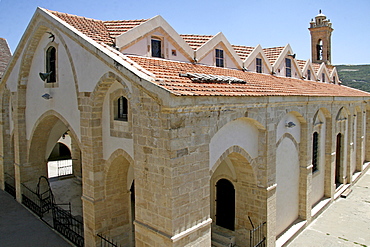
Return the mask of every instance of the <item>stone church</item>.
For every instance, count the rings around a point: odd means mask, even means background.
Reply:
[[[307,60],[298,60],[290,45],[269,48],[232,45],[222,33],[211,35],[180,35],[160,16],[138,20],[104,21],[38,8],[28,26],[1,79],[0,189],[13,186],[16,199],[24,204],[25,185],[31,187],[37,183],[39,178],[48,174],[48,160],[55,146],[64,135],[69,136],[74,177],[80,181],[84,246],[100,246],[100,236],[107,236],[124,246],[282,246],[316,217],[363,173],[370,158],[370,94],[341,85],[336,68],[331,65],[331,44],[332,24],[321,11],[309,24],[312,58]]]

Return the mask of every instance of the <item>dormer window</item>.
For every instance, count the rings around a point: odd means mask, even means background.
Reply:
[[[311,80],[311,70],[307,70],[307,79],[310,80]]]
[[[256,58],[256,72],[258,73],[262,73],[262,59],[260,58]]]
[[[286,73],[286,77],[291,77],[291,59],[287,58],[285,60]]]
[[[333,81],[334,85],[336,82],[336,78],[337,77],[333,76]]]
[[[322,73],[322,82],[325,82],[325,73]]]
[[[116,106],[115,120],[124,121],[128,121],[128,102],[126,98],[122,96],[121,96],[117,99]]]
[[[155,57],[162,58],[162,41],[160,39],[156,38],[152,38],[151,41],[151,47],[152,57]]]
[[[219,49],[216,49],[215,52],[216,52],[215,56],[216,62],[216,67],[224,67],[224,55],[223,50]]]
[[[48,77],[46,82],[49,83],[55,83],[56,81],[56,48],[52,46],[51,46],[47,49],[46,54],[46,73],[50,73],[50,75]]]

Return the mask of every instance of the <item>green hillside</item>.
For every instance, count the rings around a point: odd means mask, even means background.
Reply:
[[[355,88],[365,91],[370,92],[370,65],[336,65],[340,80],[341,80],[343,85],[349,86]]]

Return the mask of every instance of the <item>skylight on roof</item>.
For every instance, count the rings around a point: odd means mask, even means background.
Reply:
[[[181,74],[180,72],[179,76],[182,77],[187,77],[190,79],[194,82],[201,83],[220,83],[239,84],[246,84],[246,81],[243,80],[235,77],[227,76],[216,75],[208,74],[191,73],[187,73]]]

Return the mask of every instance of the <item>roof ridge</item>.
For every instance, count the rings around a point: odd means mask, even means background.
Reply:
[[[73,17],[75,17],[88,20],[96,21],[100,22],[104,22],[104,21],[97,19],[92,18],[78,15],[74,14],[70,14],[68,13],[62,12],[46,9],[44,9],[51,13],[55,15],[56,14],[68,16]]]
[[[143,22],[150,20],[148,19],[128,19],[126,20],[109,20],[103,21],[104,23],[107,22],[118,22],[127,21],[125,22],[129,21],[134,21],[141,22],[145,21]]]

